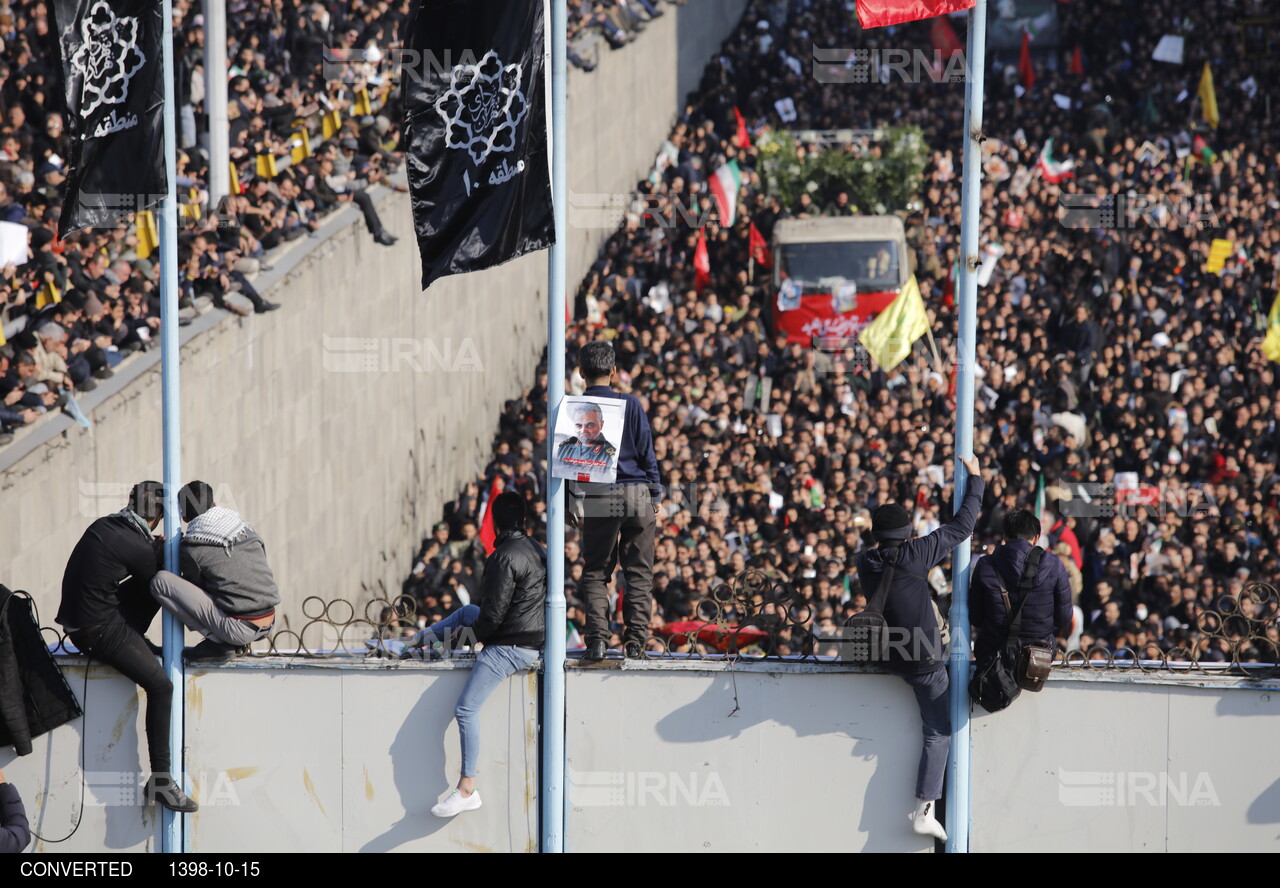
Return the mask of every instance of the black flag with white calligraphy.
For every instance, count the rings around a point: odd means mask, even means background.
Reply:
[[[492,267],[554,243],[555,233],[547,149],[543,0],[416,0],[407,24],[402,82],[405,90],[404,130],[408,146],[408,171],[415,228],[422,260],[424,289],[440,277]]]
[[[167,190],[163,150],[162,5],[156,0],[53,0],[54,14],[59,30],[69,123],[73,142],[71,165],[60,224],[60,236],[88,227],[112,226],[133,212],[160,205]]]

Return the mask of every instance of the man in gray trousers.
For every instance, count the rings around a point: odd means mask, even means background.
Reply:
[[[152,595],[166,611],[178,617],[185,626],[206,636],[204,642],[183,651],[187,660],[225,660],[247,651],[249,645],[269,634],[281,598],[267,561],[263,540],[235,511],[215,505],[209,484],[196,480],[181,488],[178,502],[188,527],[181,541],[181,576],[162,570],[155,574],[150,587]]]

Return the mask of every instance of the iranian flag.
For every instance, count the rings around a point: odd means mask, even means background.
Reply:
[[[1053,160],[1053,138],[1049,138],[1046,142],[1040,154],[1037,167],[1044,179],[1052,183],[1059,183],[1074,176],[1073,170],[1074,164],[1070,158],[1059,161]]]
[[[862,28],[876,28],[921,20],[974,8],[976,0],[857,0],[856,9],[859,22]]]
[[[719,211],[720,224],[727,228],[734,226],[736,218],[737,197],[742,183],[741,175],[736,161],[731,161],[718,169],[710,181],[710,189]]]

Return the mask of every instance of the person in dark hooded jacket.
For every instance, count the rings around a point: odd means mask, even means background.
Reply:
[[[989,555],[978,560],[974,567],[969,592],[970,620],[978,630],[975,642],[975,657],[979,661],[1006,642],[1009,619],[1001,589],[1001,582],[1014,609],[1021,599],[1019,588],[1026,560],[1041,532],[1041,522],[1028,510],[1017,510],[1007,515],[1004,522],[1006,542]],[[1070,636],[1073,612],[1069,578],[1060,558],[1049,556],[1040,561],[1032,591],[1021,612],[1020,640],[1022,644],[1041,644],[1056,650],[1056,638]]]
[[[858,573],[862,589],[870,597],[877,589],[887,564],[893,564],[894,572],[883,611],[891,635],[883,665],[890,671],[900,675],[914,690],[922,717],[924,741],[917,777],[915,813],[912,817],[914,832],[945,840],[947,834],[936,818],[935,806],[942,793],[951,731],[947,661],[926,575],[974,531],[985,490],[978,463],[972,456],[962,458],[970,476],[963,502],[953,519],[925,537],[913,538],[910,517],[903,507],[894,502],[879,506],[873,514],[872,533],[878,544],[858,558]]]

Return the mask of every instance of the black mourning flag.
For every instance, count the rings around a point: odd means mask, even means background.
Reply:
[[[406,27],[405,94],[405,134],[408,144],[408,170],[415,227],[422,260],[422,287],[443,276],[488,268],[553,244],[555,235],[547,149],[544,70],[544,21],[542,0],[417,0]]]
[[[162,12],[158,0],[52,0],[59,32],[70,126],[73,142],[71,165],[60,225],[60,236],[87,227],[114,226],[121,217],[161,204],[167,190],[163,152]]]

